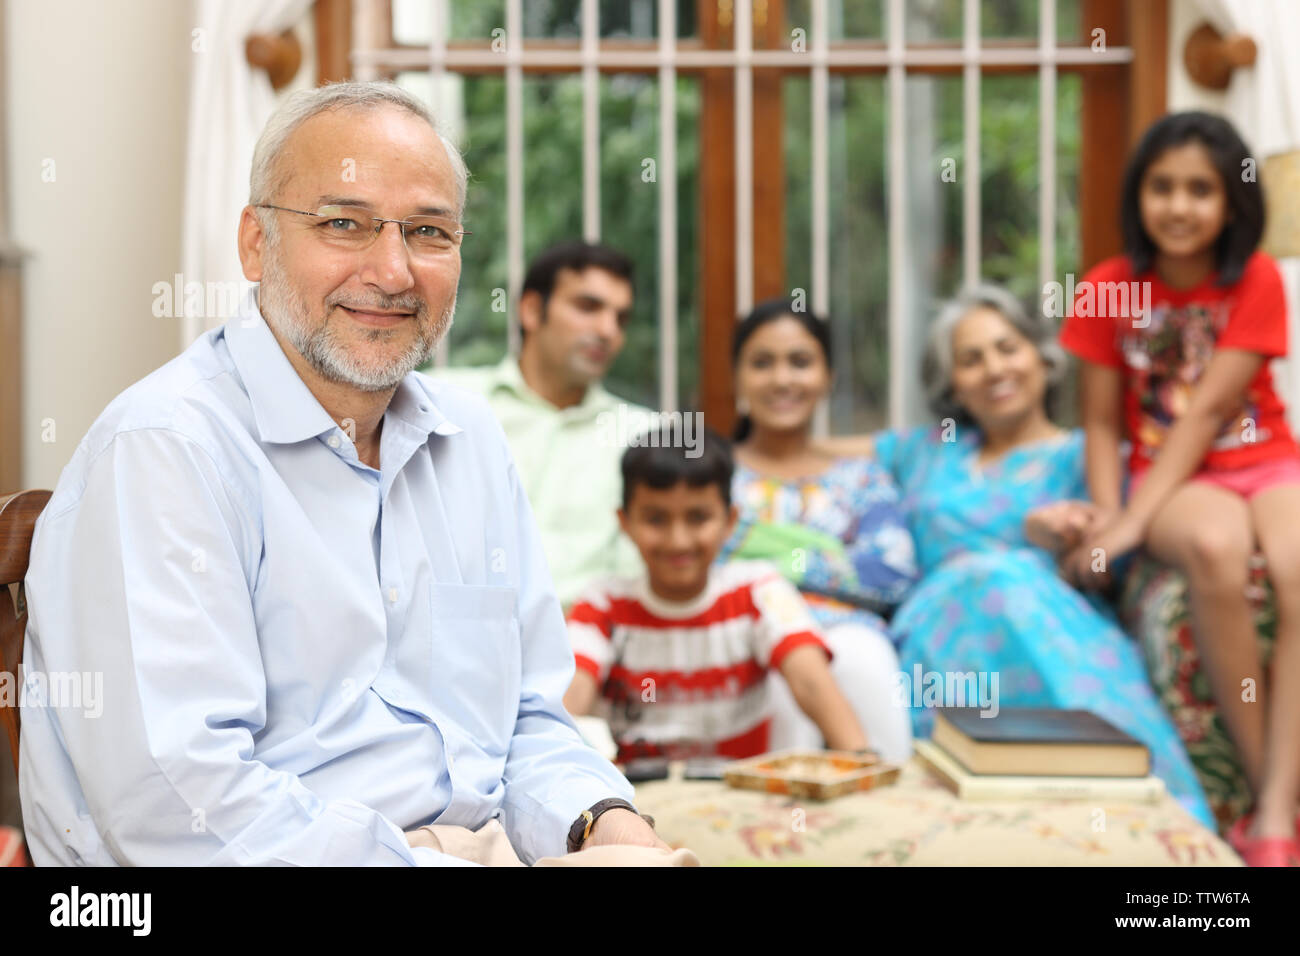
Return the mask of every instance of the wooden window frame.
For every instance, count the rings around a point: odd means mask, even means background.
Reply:
[[[1080,183],[1082,270],[1122,250],[1118,211],[1124,163],[1116,142],[1131,146],[1144,129],[1167,109],[1168,0],[1082,0],[1083,42],[1091,40],[1092,29],[1103,28],[1107,46],[1131,46],[1134,58],[1130,64],[1059,64],[1058,73],[1080,75],[1082,86]],[[734,158],[734,92],[732,68],[677,66],[678,75],[697,76],[701,85],[700,168],[700,404],[708,424],[726,435],[734,424],[734,386],[730,361],[731,333],[736,319]],[[784,241],[784,165],[781,81],[784,74],[805,75],[806,68],[754,67],[754,100],[754,151],[753,219],[769,227],[754,232],[754,301],[787,292]],[[319,83],[350,77],[351,0],[316,0],[315,15]],[[721,24],[716,0],[698,0],[698,39],[679,41],[679,49],[727,49],[733,44],[731,23]],[[772,49],[785,45],[785,0],[766,0],[766,23],[755,31],[756,44]],[[961,74],[961,65],[908,66],[908,74]],[[1037,65],[984,65],[982,72],[1035,74]],[[832,67],[833,74],[885,74],[887,66]],[[530,47],[577,50],[579,40],[529,41]],[[620,49],[654,51],[657,41],[619,41]],[[883,40],[840,42],[833,47],[884,48]],[[528,66],[529,73],[578,72],[572,66]],[[482,48],[482,42],[449,42],[449,50]],[[602,68],[603,72],[653,72],[653,68]],[[465,69],[466,73],[500,71]]]

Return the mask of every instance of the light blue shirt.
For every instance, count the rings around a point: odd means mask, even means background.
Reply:
[[[401,382],[383,418],[379,471],[360,462],[354,444],[298,377],[249,296],[238,316],[114,399],[81,441],[38,522],[26,584],[28,605],[19,782],[27,837],[36,864],[211,864],[440,865],[463,861],[408,844],[403,832],[433,822],[476,828],[497,816],[522,860],[564,854],[567,830],[583,809],[608,796],[632,800],[633,789],[612,765],[583,743],[560,701],[574,674],[573,654],[531,513],[500,427],[483,399],[413,372]],[[84,676],[83,695],[102,676],[102,701],[77,700],[66,675]]]

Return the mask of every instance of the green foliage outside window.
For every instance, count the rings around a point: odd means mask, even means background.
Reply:
[[[831,79],[831,261],[830,316],[835,324],[838,377],[832,408],[832,431],[857,431],[882,423],[888,377],[887,303],[888,101],[883,76]],[[605,383],[614,392],[646,405],[658,406],[658,183],[668,171],[654,165],[655,182],[645,180],[658,151],[658,83],[652,74],[601,74],[601,239],[628,252],[637,267],[636,301],[625,348]],[[454,365],[490,365],[506,354],[506,313],[500,310],[507,281],[505,84],[501,75],[465,77],[462,88],[466,128],[462,146],[472,174],[466,219],[474,235],[465,242],[456,321],[449,341]],[[1037,302],[1039,265],[1038,218],[1038,75],[983,75],[981,100],[981,252],[983,277],[1004,284],[1032,306]],[[582,232],[582,88],[579,74],[525,75],[523,112],[524,132],[525,257]],[[931,301],[916,304],[917,318],[924,323],[934,303],[955,291],[961,279],[961,181],[946,184],[940,177],[945,159],[963,171],[962,82],[959,76],[908,78],[909,125],[927,123],[931,155],[909,156],[908,175],[934,195]],[[695,80],[680,76],[676,89],[678,220],[678,400],[680,407],[698,407],[699,264],[699,92]],[[789,77],[784,85],[787,285],[807,289],[811,286],[811,154],[807,77]],[[1080,85],[1077,75],[1060,75],[1057,94],[1057,226],[1055,276],[1080,271],[1077,204]],[[989,1],[981,12],[984,35],[1036,37],[1038,0]],[[500,4],[457,4],[454,13],[454,35],[487,37],[500,22]],[[529,35],[573,35],[576,5],[548,4],[551,19],[531,17]],[[931,35],[949,36],[956,9],[956,36],[960,36],[960,4],[922,0],[934,21]],[[837,20],[832,37],[881,29],[869,5],[855,18]],[[1077,0],[1062,0],[1058,8],[1059,34],[1066,43],[1078,35]],[[796,27],[807,14],[807,0],[790,0],[788,18]]]

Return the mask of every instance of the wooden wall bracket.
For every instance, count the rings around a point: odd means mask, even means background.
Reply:
[[[290,29],[279,35],[257,34],[248,37],[245,44],[246,59],[252,66],[267,70],[273,89],[278,91],[288,85],[297,73],[302,61],[302,48],[294,32]]]
[[[1234,68],[1251,66],[1256,62],[1257,50],[1256,43],[1250,36],[1239,34],[1224,36],[1207,21],[1198,27],[1188,36],[1184,48],[1184,65],[1190,77],[1198,84],[1209,89],[1222,90],[1228,87]]]

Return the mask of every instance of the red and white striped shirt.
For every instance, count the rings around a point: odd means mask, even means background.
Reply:
[[[610,729],[618,745],[620,762],[640,756],[680,757],[713,754],[741,759],[768,750],[769,719],[765,675],[796,647],[813,643],[831,657],[800,594],[768,561],[736,561],[711,566],[705,591],[689,602],[670,602],[655,596],[644,577],[636,579],[604,578],[592,584],[577,600],[569,612],[568,625],[577,667],[593,675],[610,705]]]

